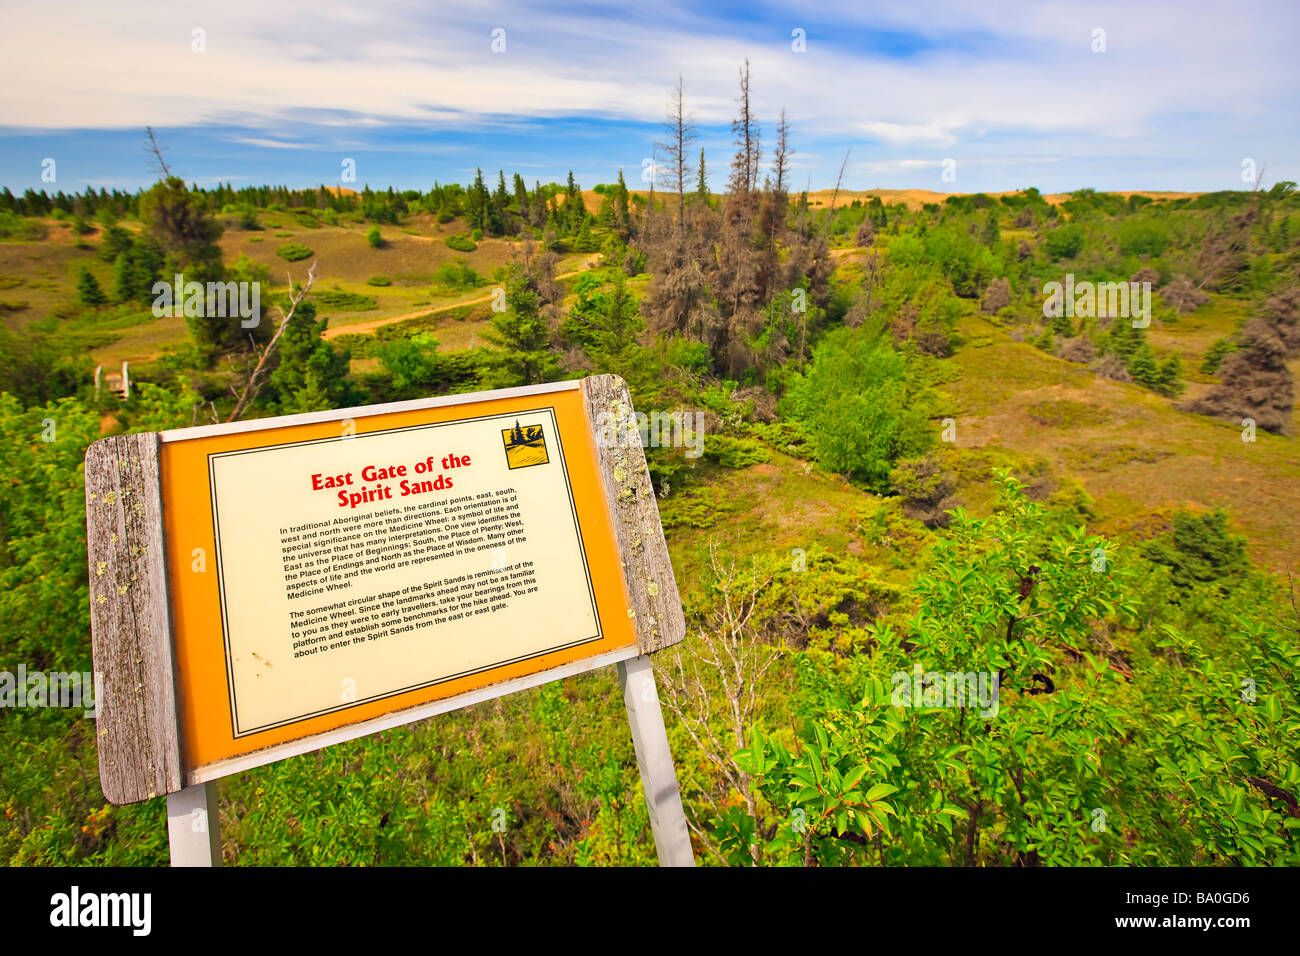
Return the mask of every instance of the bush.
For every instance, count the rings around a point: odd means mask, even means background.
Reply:
[[[955,478],[944,471],[932,457],[928,455],[922,458],[902,460],[890,473],[889,480],[894,489],[903,498],[903,511],[908,518],[922,522],[929,529],[948,527],[952,517],[947,512],[956,506],[956,499],[952,496],[957,487]]]
[[[464,235],[455,235],[446,238],[444,241],[448,247],[454,250],[464,252],[473,252],[477,247],[476,243],[470,238]]]
[[[1082,227],[1077,224],[1071,223],[1049,231],[1046,236],[1046,249],[1053,260],[1075,257],[1081,250],[1084,243],[1084,235]]]
[[[1173,521],[1173,530],[1166,536],[1147,543],[1144,548],[1144,555],[1153,562],[1169,567],[1174,585],[1188,589],[1198,583],[1213,583],[1237,576],[1248,567],[1244,538],[1231,534],[1227,527],[1227,515],[1221,510],[1198,515],[1187,511],[1176,512]]]
[[[726,468],[739,469],[770,460],[770,452],[760,441],[748,438],[734,438],[723,435],[708,435],[704,443],[704,456]]]
[[[903,356],[897,352],[881,330],[865,327],[828,332],[814,351],[812,365],[806,376],[795,376],[783,404],[786,411],[806,426],[817,458],[826,469],[859,478],[876,487],[885,487],[893,463],[901,457],[920,457],[932,442],[932,430],[927,419],[929,393],[915,381]]]
[[[366,237],[369,244],[372,248],[381,248],[386,244],[379,230],[378,226],[373,226],[368,231]]]
[[[1236,351],[1239,347],[1232,337],[1223,337],[1216,340],[1208,349],[1199,370],[1204,374],[1211,375],[1217,373],[1219,367],[1228,354]]]
[[[379,275],[368,278],[366,283],[371,286],[384,287],[390,286],[392,281],[390,277]]]
[[[486,280],[462,261],[454,263],[444,263],[435,270],[433,277],[434,282],[441,285],[464,289],[475,288],[484,284]]]
[[[990,283],[985,292],[982,303],[982,308],[985,313],[992,314],[1009,305],[1012,301],[1009,282],[1006,278],[999,278]]]
[[[276,254],[287,261],[294,262],[302,260],[310,257],[315,254],[312,249],[299,243],[285,243],[277,248]]]
[[[367,311],[377,308],[377,301],[371,296],[355,293],[339,291],[321,291],[312,293],[312,297],[319,306],[332,312],[346,312]]]
[[[1162,223],[1149,219],[1131,219],[1124,222],[1119,228],[1119,249],[1123,255],[1143,255],[1158,256],[1167,248],[1169,241],[1168,231]]]

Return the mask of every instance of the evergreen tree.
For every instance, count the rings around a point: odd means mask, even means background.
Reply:
[[[79,271],[77,283],[77,297],[80,304],[94,308],[105,304],[107,299],[98,282],[84,265]]]
[[[348,378],[350,355],[348,351],[336,349],[322,338],[328,320],[316,321],[314,304],[305,301],[299,303],[279,342],[279,363],[270,380],[278,396],[279,409],[283,414],[323,410],[347,406],[350,396],[351,388]]]
[[[504,285],[508,310],[492,317],[492,330],[483,336],[500,350],[492,356],[492,367],[484,374],[489,387],[505,387],[535,384],[549,380],[558,374],[558,362],[550,350],[551,330],[545,316],[541,312],[542,299],[538,289],[537,279],[516,262],[508,267]]]
[[[988,210],[983,227],[981,237],[983,244],[991,248],[996,246],[1000,241],[1000,232],[996,207],[993,207]]]

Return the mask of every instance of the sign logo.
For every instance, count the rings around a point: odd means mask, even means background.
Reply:
[[[508,468],[514,469],[549,463],[549,459],[542,426],[538,425],[522,427],[517,420],[512,428],[501,430]]]

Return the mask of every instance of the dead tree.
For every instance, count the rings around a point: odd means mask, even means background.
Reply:
[[[305,284],[295,292],[291,273],[289,277],[290,293],[290,308],[284,313],[276,331],[269,342],[261,351],[259,359],[243,389],[237,395],[237,402],[226,422],[236,422],[246,409],[257,397],[272,367],[272,358],[276,353],[279,342],[298,308],[308,295],[315,280],[316,260],[312,261]]]
[[[771,577],[760,579],[754,565],[746,576],[738,572],[734,562],[725,562],[718,554],[716,542],[709,543],[709,572],[715,584],[716,602],[709,622],[698,630],[698,640],[677,646],[663,671],[666,707],[675,715],[718,776],[725,792],[721,795],[704,790],[702,796],[715,816],[721,816],[720,798],[726,798],[725,790],[735,789],[758,828],[758,802],[750,776],[737,760],[736,753],[748,746],[761,683],[770,668],[781,656],[780,649],[762,641],[751,620]],[[688,808],[688,825],[710,849],[721,857],[699,813]],[[761,860],[757,846],[750,849],[755,864]]]

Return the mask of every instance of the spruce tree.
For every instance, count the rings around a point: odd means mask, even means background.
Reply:
[[[106,303],[107,299],[98,282],[84,265],[80,270],[77,282],[77,296],[79,304],[90,307],[96,308]]]

